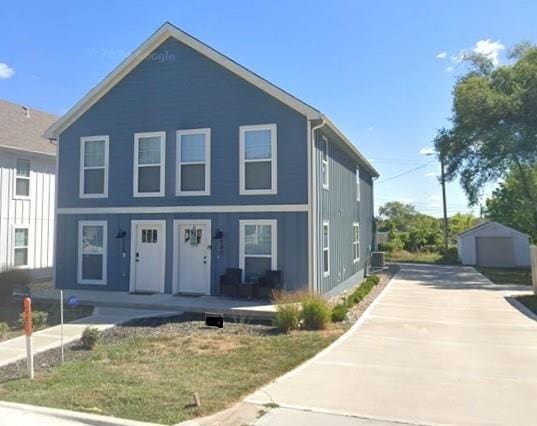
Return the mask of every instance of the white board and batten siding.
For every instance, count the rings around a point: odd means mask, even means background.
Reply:
[[[53,254],[55,191],[55,157],[0,148],[0,270],[10,269],[14,267],[15,251],[15,229],[20,228],[28,228],[27,265],[19,267],[27,270],[35,278],[48,278],[52,276]],[[15,191],[17,163],[19,159],[30,160],[29,197],[24,197],[17,196]]]
[[[463,264],[468,265],[507,267],[529,267],[531,263],[530,261],[529,236],[505,225],[495,222],[487,222],[461,233],[458,237],[458,251],[460,260]]]

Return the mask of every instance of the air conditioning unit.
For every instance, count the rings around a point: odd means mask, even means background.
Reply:
[[[384,268],[385,266],[385,253],[383,252],[371,252],[371,262],[370,264],[372,268]]]

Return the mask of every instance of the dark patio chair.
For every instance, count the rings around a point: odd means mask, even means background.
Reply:
[[[271,297],[274,290],[280,290],[283,288],[282,275],[282,271],[278,270],[267,270],[264,276],[260,277],[257,284],[256,291],[256,298],[268,299]]]
[[[226,274],[220,275],[219,284],[219,289],[220,295],[235,297],[239,297],[239,286],[241,282],[242,272],[241,268],[226,268]]]

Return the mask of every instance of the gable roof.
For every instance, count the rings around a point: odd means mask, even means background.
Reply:
[[[529,237],[529,235],[519,231],[515,229],[497,222],[491,221],[484,221],[479,224],[464,231],[456,235],[459,236],[457,237],[467,234],[472,233],[482,228],[489,227],[487,226],[495,225],[506,229],[527,237]]]
[[[373,175],[378,178],[379,174],[375,169],[350,141],[344,135],[323,113],[278,87],[192,36],[182,31],[167,21],[150,37],[122,62],[95,87],[91,90],[64,115],[46,130],[45,137],[52,139],[57,139],[60,133],[68,127],[101,98],[116,84],[142,61],[149,54],[168,38],[172,37],[195,50],[260,89],[264,91],[286,105],[300,113],[310,120],[325,120],[326,124],[334,131]]]
[[[58,117],[41,111],[29,109],[25,110],[23,106],[0,99],[0,147],[21,151],[47,155],[55,156],[57,148],[42,136],[46,129],[54,123]],[[29,116],[26,114],[29,110]]]

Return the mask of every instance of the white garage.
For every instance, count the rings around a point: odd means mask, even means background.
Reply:
[[[530,251],[529,247],[530,241],[529,236],[514,229],[496,222],[489,221],[480,224],[463,232],[458,235],[458,250],[459,258],[464,265],[472,265],[494,267],[530,267]]]

